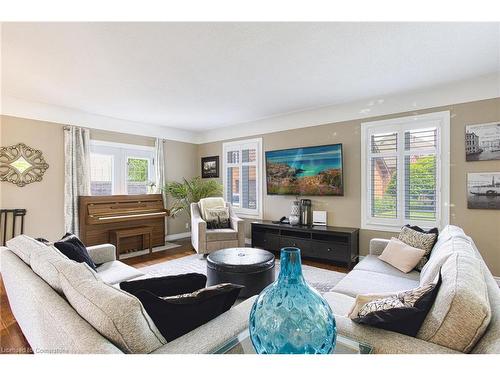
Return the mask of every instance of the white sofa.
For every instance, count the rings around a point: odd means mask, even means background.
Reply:
[[[377,258],[389,241],[381,239],[371,239],[369,253],[351,272],[336,285],[332,291],[324,295],[334,311],[339,333],[365,342],[373,346],[375,353],[460,353],[464,352],[477,353],[500,353],[500,289],[471,238],[466,235],[461,228],[449,225],[443,229],[433,250],[429,261],[421,272],[414,271],[405,274]],[[396,292],[410,289],[431,281],[441,269],[441,284],[435,302],[416,337],[411,337],[397,333],[354,323],[348,316],[357,294]]]
[[[34,272],[30,266],[7,247],[0,247],[0,270],[11,309],[28,342],[35,353],[123,353],[120,349],[103,336],[75,311],[65,298]],[[254,297],[239,304],[215,319],[181,337],[158,348],[154,353],[209,353],[247,326],[248,316]],[[93,261],[98,264],[97,273],[102,280],[116,287],[122,281],[151,277],[115,259],[115,246],[106,244],[87,248]]]
[[[370,253],[343,279],[325,297],[333,309],[339,333],[370,344],[376,353],[495,353],[500,354],[500,290],[471,239],[459,227],[449,226],[443,230],[426,266],[421,273],[415,272],[404,274],[377,259],[388,241],[375,239],[370,242]],[[72,308],[68,302],[33,271],[22,259],[7,248],[0,248],[0,258],[1,272],[12,311],[28,341],[35,352],[64,353],[121,353],[120,349],[100,334]],[[416,338],[389,331],[354,323],[347,316],[358,293],[394,292],[412,288],[429,279],[442,268],[443,278],[436,300]],[[209,353],[218,348],[229,339],[248,327],[249,314],[255,296],[239,304],[215,319],[177,339],[160,346],[152,353]],[[116,260],[114,248],[111,244],[88,248],[93,261],[100,264],[98,274],[105,280],[114,284],[127,279],[149,277]],[[485,315],[482,324],[476,324],[471,313]],[[429,331],[440,329],[439,334],[429,335]],[[471,327],[477,330],[471,333]],[[472,340],[466,336],[475,336]]]

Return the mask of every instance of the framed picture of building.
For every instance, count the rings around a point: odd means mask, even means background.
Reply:
[[[466,161],[500,160],[500,122],[495,122],[493,123],[479,124],[466,126],[465,141]]]
[[[467,173],[467,207],[470,209],[500,209],[500,172],[482,172],[478,173]]]
[[[209,157],[203,157],[201,160],[201,172],[202,178],[218,178],[219,176],[219,156],[213,156]]]

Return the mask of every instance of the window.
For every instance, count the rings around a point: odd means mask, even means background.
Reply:
[[[408,223],[426,228],[433,227],[442,227],[449,222],[449,111],[365,123],[362,124],[362,214],[362,228],[389,231],[399,231],[401,226]]]
[[[235,211],[242,216],[255,217],[261,217],[262,208],[261,199],[261,182],[262,160],[261,152],[262,148],[262,139],[254,139],[224,143],[223,146],[223,174],[224,196],[226,201],[231,203]]]
[[[125,194],[144,194],[148,193],[148,185],[154,180],[154,149],[150,147],[122,144],[109,142],[91,141],[91,195],[98,195]]]

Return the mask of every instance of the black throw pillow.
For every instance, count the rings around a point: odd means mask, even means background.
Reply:
[[[62,253],[70,259],[80,263],[87,263],[95,272],[97,269],[96,264],[92,260],[85,246],[81,241],[76,235],[70,233],[66,233],[61,240],[54,243],[54,246]]]
[[[352,319],[355,322],[372,326],[414,337],[416,336],[435,300],[441,283],[440,273],[434,283],[419,287],[414,289],[378,299],[368,302],[360,308],[356,317]]]
[[[190,293],[205,287],[208,278],[205,275],[197,273],[186,274],[160,277],[129,281],[120,282],[120,289],[134,295],[141,290],[145,290],[150,292],[157,296],[161,297],[178,295],[186,293]]]
[[[167,341],[171,341],[189,332],[215,318],[230,309],[236,300],[243,286],[232,284],[219,284],[219,285],[199,290],[191,294],[162,298],[146,290],[139,290],[134,294],[141,302],[158,329]]]

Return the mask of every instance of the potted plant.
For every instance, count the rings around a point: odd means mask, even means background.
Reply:
[[[190,204],[193,203],[199,202],[200,199],[210,197],[222,196],[222,184],[221,184],[215,180],[203,180],[199,177],[195,177],[190,180],[183,179],[183,182],[168,182],[163,189],[167,196],[171,197],[173,200],[170,209],[170,214],[173,218],[184,212],[190,217]]]

